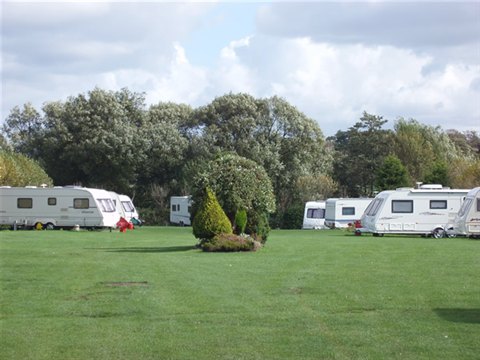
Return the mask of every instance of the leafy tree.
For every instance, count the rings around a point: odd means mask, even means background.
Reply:
[[[385,158],[383,163],[381,167],[377,170],[376,184],[378,191],[388,190],[397,189],[395,188],[410,186],[410,181],[408,176],[408,172],[401,162],[395,155],[390,155]]]
[[[151,107],[147,113],[142,127],[138,129],[139,150],[141,155],[137,164],[139,170],[136,183],[141,201],[153,207],[152,194],[149,190],[152,185],[164,187],[169,189],[165,196],[187,192],[183,171],[184,165],[187,158],[188,146],[188,140],[185,134],[192,110],[189,106],[170,103],[161,103]]]
[[[32,158],[38,157],[38,148],[44,126],[44,121],[39,112],[35,109],[31,103],[27,103],[21,108],[16,105],[10,112],[3,126],[3,130],[7,138],[10,139],[11,144],[15,151],[22,153]]]
[[[267,99],[256,99],[246,94],[227,94],[214,100],[211,104],[196,110],[193,117],[196,125],[195,130],[191,133],[202,135],[193,139],[195,154],[205,160],[210,160],[224,151],[229,151],[254,161],[265,169],[271,180],[275,191],[278,210],[282,213],[296,200],[296,181],[298,177],[312,173],[327,173],[331,170],[332,154],[326,147],[323,135],[317,123],[302,113],[283,99],[275,96]]]
[[[445,184],[449,183],[449,178],[453,176],[449,169],[453,169],[453,165],[457,163],[464,158],[472,160],[474,156],[464,145],[459,145],[458,140],[453,141],[451,137],[439,127],[434,127],[422,124],[412,118],[408,121],[401,118],[395,123],[395,154],[402,162],[408,170],[412,182],[421,181],[425,182],[429,180]]]
[[[136,167],[144,155],[141,151],[137,127],[143,123],[142,109],[137,108],[143,104],[143,95],[130,93],[126,88],[117,92],[105,91],[97,88],[86,95],[82,94],[68,99],[65,103],[50,103],[44,106],[46,131],[43,141],[43,147],[42,158],[47,170],[58,184],[66,184],[79,183],[89,186],[96,186],[109,188],[121,192],[129,192],[131,185],[135,184]]]
[[[448,172],[448,168],[445,162],[441,161],[436,161],[433,165],[430,172],[425,177],[423,181],[423,183],[432,184],[441,184],[444,186],[450,186],[450,181]]]
[[[311,175],[305,175],[298,178],[296,182],[296,186],[298,198],[300,203],[304,203],[308,201],[315,200],[319,200],[326,199],[333,196],[338,189],[338,185],[330,176],[322,174],[313,174]]]
[[[51,178],[50,178],[36,161],[28,158],[25,155],[4,150],[0,150],[0,186],[20,186],[20,187],[32,185],[33,186],[39,186],[43,184],[50,186],[54,185]]]
[[[202,188],[209,187],[215,192],[221,205],[228,217],[231,223],[234,224],[236,211],[244,208],[247,212],[247,232],[265,242],[270,229],[268,226],[268,214],[275,210],[275,199],[270,179],[264,169],[253,161],[234,154],[223,154],[216,159],[208,163],[204,170],[199,173],[196,178],[196,191],[192,194],[193,203],[196,203]]]
[[[355,197],[360,196],[370,196],[374,193],[376,176],[376,172],[383,162],[384,157],[390,153],[391,149],[390,147],[392,135],[390,131],[381,129],[387,121],[383,117],[369,114],[365,112],[359,121],[345,132],[339,130],[333,139],[336,152],[337,150],[336,160],[334,164],[334,178],[340,185],[342,195]]]
[[[451,187],[455,188],[459,188],[470,189],[479,186],[480,182],[480,159],[469,161],[465,159],[462,159],[450,165],[449,171],[451,182]]]
[[[196,181],[197,191],[207,187],[211,189],[216,194],[221,205],[231,222],[233,223],[237,210],[242,209],[246,209],[247,213],[251,210],[263,213],[273,212],[275,209],[275,200],[270,179],[264,169],[253,161],[234,154],[225,154],[210,162],[209,162],[205,170],[198,174]],[[194,197],[193,202],[197,201]]]
[[[204,196],[200,203],[200,206],[195,216],[192,224],[194,236],[199,239],[210,239],[219,234],[232,234],[232,225],[219,204],[215,195],[209,188],[205,188]]]

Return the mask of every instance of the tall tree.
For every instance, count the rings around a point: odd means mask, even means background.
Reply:
[[[384,161],[382,165],[378,170],[376,176],[376,185],[378,191],[388,190],[392,190],[401,187],[411,186],[410,180],[406,169],[401,162],[395,155],[390,155],[385,157]]]
[[[22,108],[15,106],[10,112],[2,128],[3,131],[13,147],[15,151],[20,152],[32,158],[39,158],[38,149],[44,127],[44,120],[39,112],[35,109],[31,103],[26,103]]]
[[[339,130],[333,139],[334,145],[337,152],[336,159],[334,165],[334,177],[339,183],[342,190],[342,195],[355,197],[360,196],[369,196],[373,195],[375,188],[376,172],[383,162],[385,156],[391,152],[391,141],[392,135],[391,131],[382,129],[383,125],[388,122],[383,117],[369,114],[365,112],[359,121],[345,132]]]
[[[138,138],[138,127],[143,121],[143,106],[143,94],[131,94],[126,88],[117,92],[107,91],[96,88],[85,95],[81,94],[75,97],[70,97],[65,103],[57,102],[44,105],[46,131],[43,142],[43,151],[42,156],[48,172],[54,179],[57,184],[79,183],[90,186],[106,187],[117,191],[128,192],[135,181],[136,166],[143,155]]]

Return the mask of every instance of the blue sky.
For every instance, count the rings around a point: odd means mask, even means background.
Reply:
[[[114,91],[127,86],[132,91],[145,92],[148,105],[168,101],[201,106],[226,93],[246,92],[256,97],[281,96],[317,122],[327,136],[352,126],[365,111],[388,119],[390,127],[399,116],[448,129],[480,131],[480,2],[381,1],[325,2],[321,1],[299,2],[147,2],[1,1],[1,122],[12,108],[30,102],[39,110],[45,102],[61,100],[87,92],[97,86]]]

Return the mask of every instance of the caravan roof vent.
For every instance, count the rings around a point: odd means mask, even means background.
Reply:
[[[34,189],[38,187],[36,186],[25,186],[25,188],[32,189]]]
[[[443,189],[443,186],[440,184],[423,184],[425,185],[420,185],[420,189],[424,189],[439,190]]]

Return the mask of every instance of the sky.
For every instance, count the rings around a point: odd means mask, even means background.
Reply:
[[[91,2],[69,1],[4,1],[0,2],[1,22],[1,123],[14,107],[30,102],[40,111],[45,102],[65,101],[68,97],[86,93],[96,87],[107,90],[127,88],[131,91],[145,93],[147,106],[170,101],[200,107],[227,93],[248,93],[257,98],[280,96],[317,122],[327,137],[358,122],[364,111],[389,120],[387,126],[392,127],[398,118],[415,119],[422,123],[447,129],[480,131],[480,0],[465,2],[400,1],[300,2],[277,1],[243,2],[212,1],[208,2],[99,1]]]

